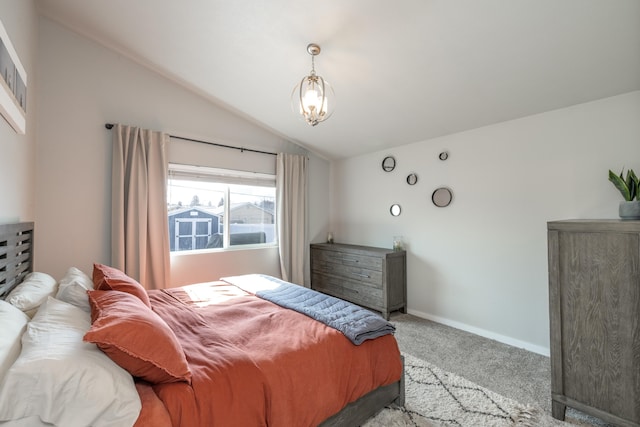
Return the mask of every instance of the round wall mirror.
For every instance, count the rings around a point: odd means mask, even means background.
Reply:
[[[393,204],[390,208],[390,212],[392,216],[399,216],[401,213],[401,208],[399,204]]]
[[[386,172],[390,172],[394,170],[396,165],[396,162],[394,157],[392,156],[388,156],[383,159],[382,164],[382,169]]]
[[[438,207],[446,207],[451,203],[452,199],[452,193],[450,189],[445,187],[442,187],[435,190],[432,194],[432,203]]]
[[[413,173],[412,173],[407,176],[406,180],[409,185],[414,185],[417,183],[418,179],[418,178],[417,174]]]

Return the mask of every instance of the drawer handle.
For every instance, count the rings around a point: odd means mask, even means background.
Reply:
[[[360,273],[352,273],[353,275],[358,276],[360,277],[369,279],[370,277],[369,275]]]

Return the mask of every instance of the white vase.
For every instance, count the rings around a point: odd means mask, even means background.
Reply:
[[[637,200],[633,201],[621,201],[619,205],[619,215],[621,219],[625,219],[629,220],[636,219],[640,219],[640,201]]]

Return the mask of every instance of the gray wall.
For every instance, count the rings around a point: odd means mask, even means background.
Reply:
[[[26,124],[26,133],[23,135],[17,134],[4,118],[0,116],[0,223],[33,220],[35,216],[35,198],[34,193],[36,152],[35,154],[37,112],[35,107],[36,103],[37,83],[36,75],[37,35],[37,18],[34,0],[3,0],[0,4],[0,18],[23,67],[27,74],[27,106],[28,112]]]
[[[567,218],[616,218],[620,195],[607,178],[609,168],[618,171],[623,167],[640,169],[640,91],[405,146],[395,149],[347,159],[333,166],[332,225],[335,241],[391,247],[393,235],[403,235],[408,247],[408,308],[411,313],[545,354],[549,347],[546,221]],[[453,203],[447,208],[436,208],[430,201],[433,190],[440,186],[450,186],[454,193]],[[396,156],[398,167],[391,173],[383,172],[380,165],[383,158],[388,154]],[[395,218],[388,213],[391,203],[402,204],[402,214]],[[418,173],[419,181],[415,186],[407,185],[405,179],[410,172]],[[449,150],[449,161],[439,161],[438,153]]]

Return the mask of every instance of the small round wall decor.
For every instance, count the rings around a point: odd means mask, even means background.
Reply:
[[[383,159],[382,164],[382,169],[386,172],[390,172],[394,170],[396,165],[396,161],[394,157],[392,156],[388,156]]]
[[[417,174],[413,173],[409,174],[406,179],[408,185],[414,185],[417,183],[418,179],[418,178]]]
[[[445,187],[442,187],[435,190],[432,194],[432,201],[435,206],[440,207],[445,207],[449,205],[452,201],[453,195],[450,189]]]

